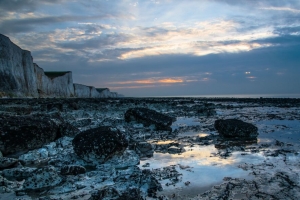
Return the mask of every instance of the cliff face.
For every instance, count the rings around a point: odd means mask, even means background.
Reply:
[[[32,97],[38,97],[36,78],[34,71],[34,67],[30,51],[23,50],[19,47],[11,42],[8,37],[4,36],[5,35],[0,34],[0,86],[2,95],[16,97],[25,97],[23,96]]]
[[[72,72],[67,72],[64,74],[60,76],[55,77],[51,77],[51,78],[47,76],[42,68],[41,68],[36,64],[34,64],[35,73],[37,78],[37,87],[40,97],[74,97],[74,90],[72,76]]]
[[[96,90],[97,89],[91,86],[87,86],[79,84],[74,84],[74,87],[75,97],[92,98],[99,98],[101,97],[100,93]]]
[[[22,49],[10,41],[10,39],[0,33],[0,97],[75,97],[90,98],[113,97],[117,97],[117,93],[111,93],[109,89],[99,92],[95,87],[78,84],[73,84],[72,72],[46,72],[36,64],[34,63],[30,52]]]

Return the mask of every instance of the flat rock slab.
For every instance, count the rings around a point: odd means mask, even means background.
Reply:
[[[174,120],[175,119],[167,115],[157,112],[154,110],[149,109],[145,108],[131,108],[127,110],[125,114],[125,121],[128,122],[132,121],[136,121],[145,125],[146,126],[155,125],[156,129],[159,130],[171,130],[170,126]]]
[[[220,135],[229,138],[234,138],[232,137],[241,138],[254,138],[258,136],[258,128],[252,124],[244,122],[240,120],[236,119],[227,119],[225,120],[216,120],[214,124],[215,129],[219,132]]]
[[[75,152],[79,157],[88,162],[92,162],[96,161],[100,163],[103,163],[117,153],[122,153],[128,147],[128,142],[124,134],[117,130],[114,130],[109,127],[103,126],[96,128],[87,130],[76,135],[72,142]]]

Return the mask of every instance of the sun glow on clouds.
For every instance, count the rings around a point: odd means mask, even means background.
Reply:
[[[125,59],[138,58],[148,56],[154,56],[166,54],[188,54],[198,56],[203,56],[208,54],[228,52],[231,53],[237,53],[243,51],[249,51],[253,49],[271,46],[272,45],[267,43],[263,44],[252,42],[254,40],[276,36],[271,28],[266,28],[241,34],[236,31],[241,25],[231,21],[221,20],[219,22],[209,21],[196,23],[192,26],[188,26],[184,25],[180,26],[176,26],[170,22],[162,24],[160,28],[151,27],[153,28],[135,29],[131,30],[131,35],[133,39],[127,42],[119,43],[121,47],[125,48],[132,47],[128,51],[121,54],[118,58],[121,59]],[[226,41],[236,41],[227,43]]]
[[[125,89],[123,88],[131,89],[138,88],[157,87],[168,87],[174,85],[186,85],[187,83],[196,82],[207,82],[211,80],[207,77],[202,77],[204,78],[192,76],[186,76],[184,77],[155,77],[146,79],[136,80],[125,81],[113,82],[108,83],[110,86],[110,88],[119,89]]]

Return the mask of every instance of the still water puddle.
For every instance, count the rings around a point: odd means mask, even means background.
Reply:
[[[278,140],[282,142],[298,144],[300,143],[300,121],[298,120],[265,120],[263,121],[257,122],[256,125],[260,131],[260,132],[258,137],[260,142],[271,142],[275,140]]]
[[[153,157],[146,160],[142,160],[140,164],[140,168],[155,169],[174,165],[177,171],[182,175],[179,182],[175,184],[167,184],[171,182],[167,179],[160,181],[164,190],[160,193],[169,196],[176,191],[183,195],[192,196],[204,192],[214,185],[221,183],[224,177],[241,178],[249,178],[249,172],[243,170],[237,167],[239,163],[250,162],[254,164],[264,161],[264,157],[259,153],[243,156],[238,152],[233,153],[229,158],[223,159],[216,156],[212,156],[213,153],[217,153],[219,151],[212,145],[205,146],[195,145],[192,147],[185,147],[185,152],[178,154],[158,153],[154,153]],[[147,163],[151,165],[147,167],[141,167]]]
[[[199,119],[194,117],[177,117],[176,121],[172,123],[171,127],[173,131],[174,130],[176,129],[176,128],[188,126],[195,126],[200,125]]]

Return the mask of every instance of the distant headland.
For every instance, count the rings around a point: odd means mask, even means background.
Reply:
[[[65,98],[71,97],[88,98],[96,98],[119,97],[120,95],[114,92],[110,92],[109,88],[97,88],[80,84],[73,83],[72,75],[72,71],[52,71],[46,72],[34,62],[30,51],[24,50],[19,47],[10,40],[7,36],[0,34],[0,97],[20,98],[25,97],[36,97],[44,98],[48,97]]]

